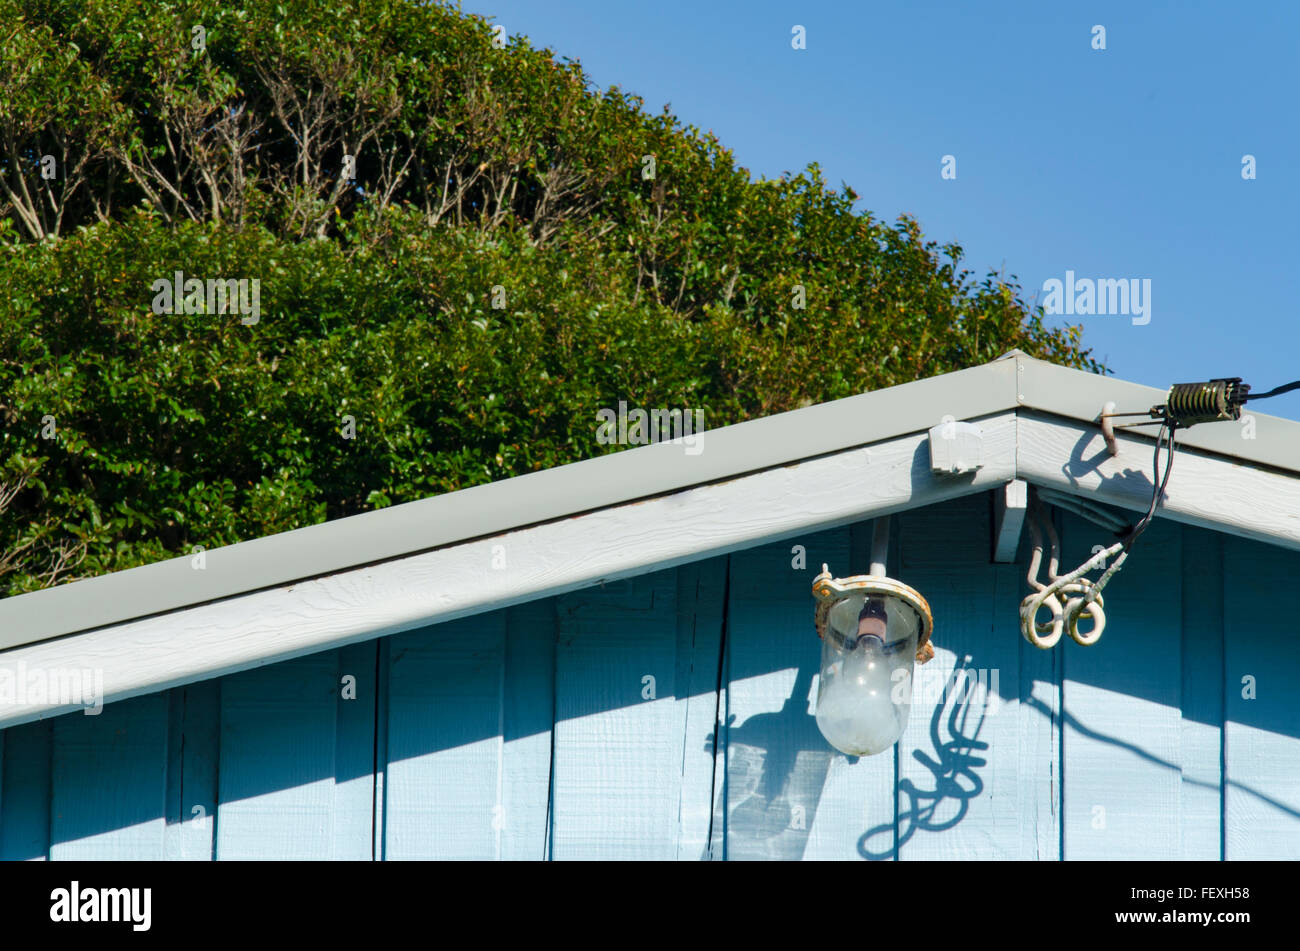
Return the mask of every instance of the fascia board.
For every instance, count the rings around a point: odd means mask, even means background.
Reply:
[[[931,473],[924,432],[718,482],[342,572],[22,646],[0,653],[0,667],[101,672],[107,703],[376,638],[783,539],[805,539],[812,533],[869,518],[987,491],[1014,477],[1018,422],[1014,411],[978,419],[983,432],[983,468],[958,477]],[[55,698],[0,705],[0,728],[79,709]],[[500,571],[492,567],[497,546],[506,559]],[[807,636],[813,637],[810,609]],[[808,565],[809,584],[816,568]]]
[[[1300,550],[1300,474],[1240,463],[1184,445],[1176,451],[1173,471],[1157,516],[1286,548]],[[1097,427],[1075,420],[1024,410],[1018,414],[1019,436],[1016,465],[1017,476],[1032,484],[1048,487],[1137,512],[1146,512],[1152,496],[1153,442],[1124,434],[1117,434],[1118,455],[1111,457]]]
[[[384,561],[506,531],[728,479],[928,429],[948,414],[960,420],[1015,409],[1015,367],[1012,360],[1006,360],[704,432],[697,456],[672,443],[645,446],[505,480],[207,551],[199,571],[186,556],[0,600],[0,650]]]
[[[1018,397],[1021,406],[1087,422],[1096,421],[1106,402],[1114,401],[1117,412],[1144,412],[1164,402],[1167,391],[1118,379],[1059,366],[1027,357],[1017,357]],[[1241,421],[1198,424],[1178,433],[1178,445],[1244,460],[1254,464],[1300,473],[1300,422],[1262,414],[1247,403]],[[1160,426],[1154,425],[1127,432],[1154,438]],[[1115,423],[1142,421],[1141,417],[1119,420]],[[1247,416],[1252,417],[1250,426],[1245,425]],[[1175,380],[1170,383],[1191,381]]]

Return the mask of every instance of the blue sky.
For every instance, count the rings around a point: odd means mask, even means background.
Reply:
[[[718,2],[575,0],[465,0],[461,6],[580,63],[599,87],[615,84],[642,96],[650,113],[669,103],[681,122],[713,130],[757,178],[819,162],[831,184],[846,182],[861,196],[858,206],[889,222],[902,212],[916,216],[928,238],[962,244],[966,266],[981,275],[990,268],[1018,276],[1027,296],[1043,298],[1043,282],[1064,277],[1151,280],[1150,322],[1136,326],[1130,316],[1081,316],[1086,343],[1118,376],[1158,387],[1221,376],[1241,376],[1258,392],[1300,378],[1300,235],[1300,105],[1300,4],[1284,0],[1258,4],[1058,2]],[[1300,419],[1299,391],[1255,404],[1256,411]],[[806,50],[790,48],[794,25],[806,27]],[[1106,50],[1092,49],[1094,25],[1106,27]],[[945,154],[956,159],[956,179],[940,177]],[[1257,178],[1243,180],[1242,160],[1254,155]]]

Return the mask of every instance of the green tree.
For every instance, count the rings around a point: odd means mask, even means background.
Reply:
[[[580,67],[516,37],[497,49],[487,20],[411,0],[162,0],[0,0],[0,339],[0,593],[15,593],[423,497],[617,450],[596,442],[596,410],[617,405],[702,408],[710,428],[984,362],[1014,347],[1063,364],[1099,371],[1075,327],[1052,328],[1023,301],[1016,279],[964,271],[960,246],[929,243],[909,217],[890,225],[853,210],[854,192],[828,187],[818,167],[757,182],[712,135],[646,111],[637,96],[593,88]],[[250,324],[231,314],[154,312],[154,284],[179,272],[202,279],[247,279],[260,285],[260,320]]]

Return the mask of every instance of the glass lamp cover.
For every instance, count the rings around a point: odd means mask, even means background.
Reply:
[[[905,729],[909,715],[913,670],[922,621],[914,608],[894,595],[865,592],[844,596],[831,606],[825,626],[816,710],[817,724],[826,740],[839,751],[856,756],[873,755],[892,747]]]

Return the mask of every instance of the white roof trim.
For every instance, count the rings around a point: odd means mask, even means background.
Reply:
[[[1111,458],[1096,427],[1025,409],[976,418],[983,433],[983,467],[962,477],[931,473],[926,433],[915,433],[751,474],[483,537],[383,562],[17,647],[0,653],[0,669],[103,672],[104,703],[127,698],[655,570],[714,555],[992,489],[1019,478],[1139,511],[1149,504],[1151,441],[1121,433],[1118,456]],[[1161,516],[1300,550],[1300,476],[1228,461],[1197,450],[1179,452]],[[77,705],[46,702],[0,704],[0,728],[79,709]],[[504,569],[492,568],[497,547],[506,559]]]
[[[102,672],[106,703],[564,592],[751,546],[990,489],[1013,477],[1016,447],[1016,414],[1005,413],[979,420],[984,432],[984,465],[976,474],[955,478],[936,477],[929,472],[926,435],[914,435],[647,500],[630,503],[366,567],[0,652],[0,668]],[[0,703],[0,728],[78,709],[76,703]],[[497,548],[504,557],[505,569],[492,568]]]
[[[1184,447],[1180,438],[1175,454],[1172,474],[1157,516],[1282,547],[1300,549],[1300,476],[1249,466]],[[1024,412],[1019,415],[1020,440],[1016,463],[1017,475],[1028,482],[1144,513],[1151,502],[1153,442],[1118,434],[1119,454],[1111,458],[1096,427],[1035,412]]]
[[[990,364],[703,433],[703,452],[689,456],[679,444],[647,446],[436,497],[208,551],[204,571],[193,570],[189,556],[0,600],[0,653],[11,648],[346,571],[647,498],[653,498],[927,430],[947,415],[960,420],[1031,409],[1080,421],[1092,421],[1106,401],[1113,400],[1121,410],[1144,410],[1163,400],[1164,391],[1049,364],[1016,351]],[[1254,413],[1255,439],[1243,439],[1240,425],[1225,423],[1197,426],[1180,435],[1179,445],[1223,456],[1219,464],[1234,465],[1234,460],[1300,475],[1300,423]],[[1209,527],[1243,534],[1251,513],[1225,507]],[[1286,530],[1269,538],[1282,545],[1291,537]],[[1051,461],[1035,460],[1050,471]]]

